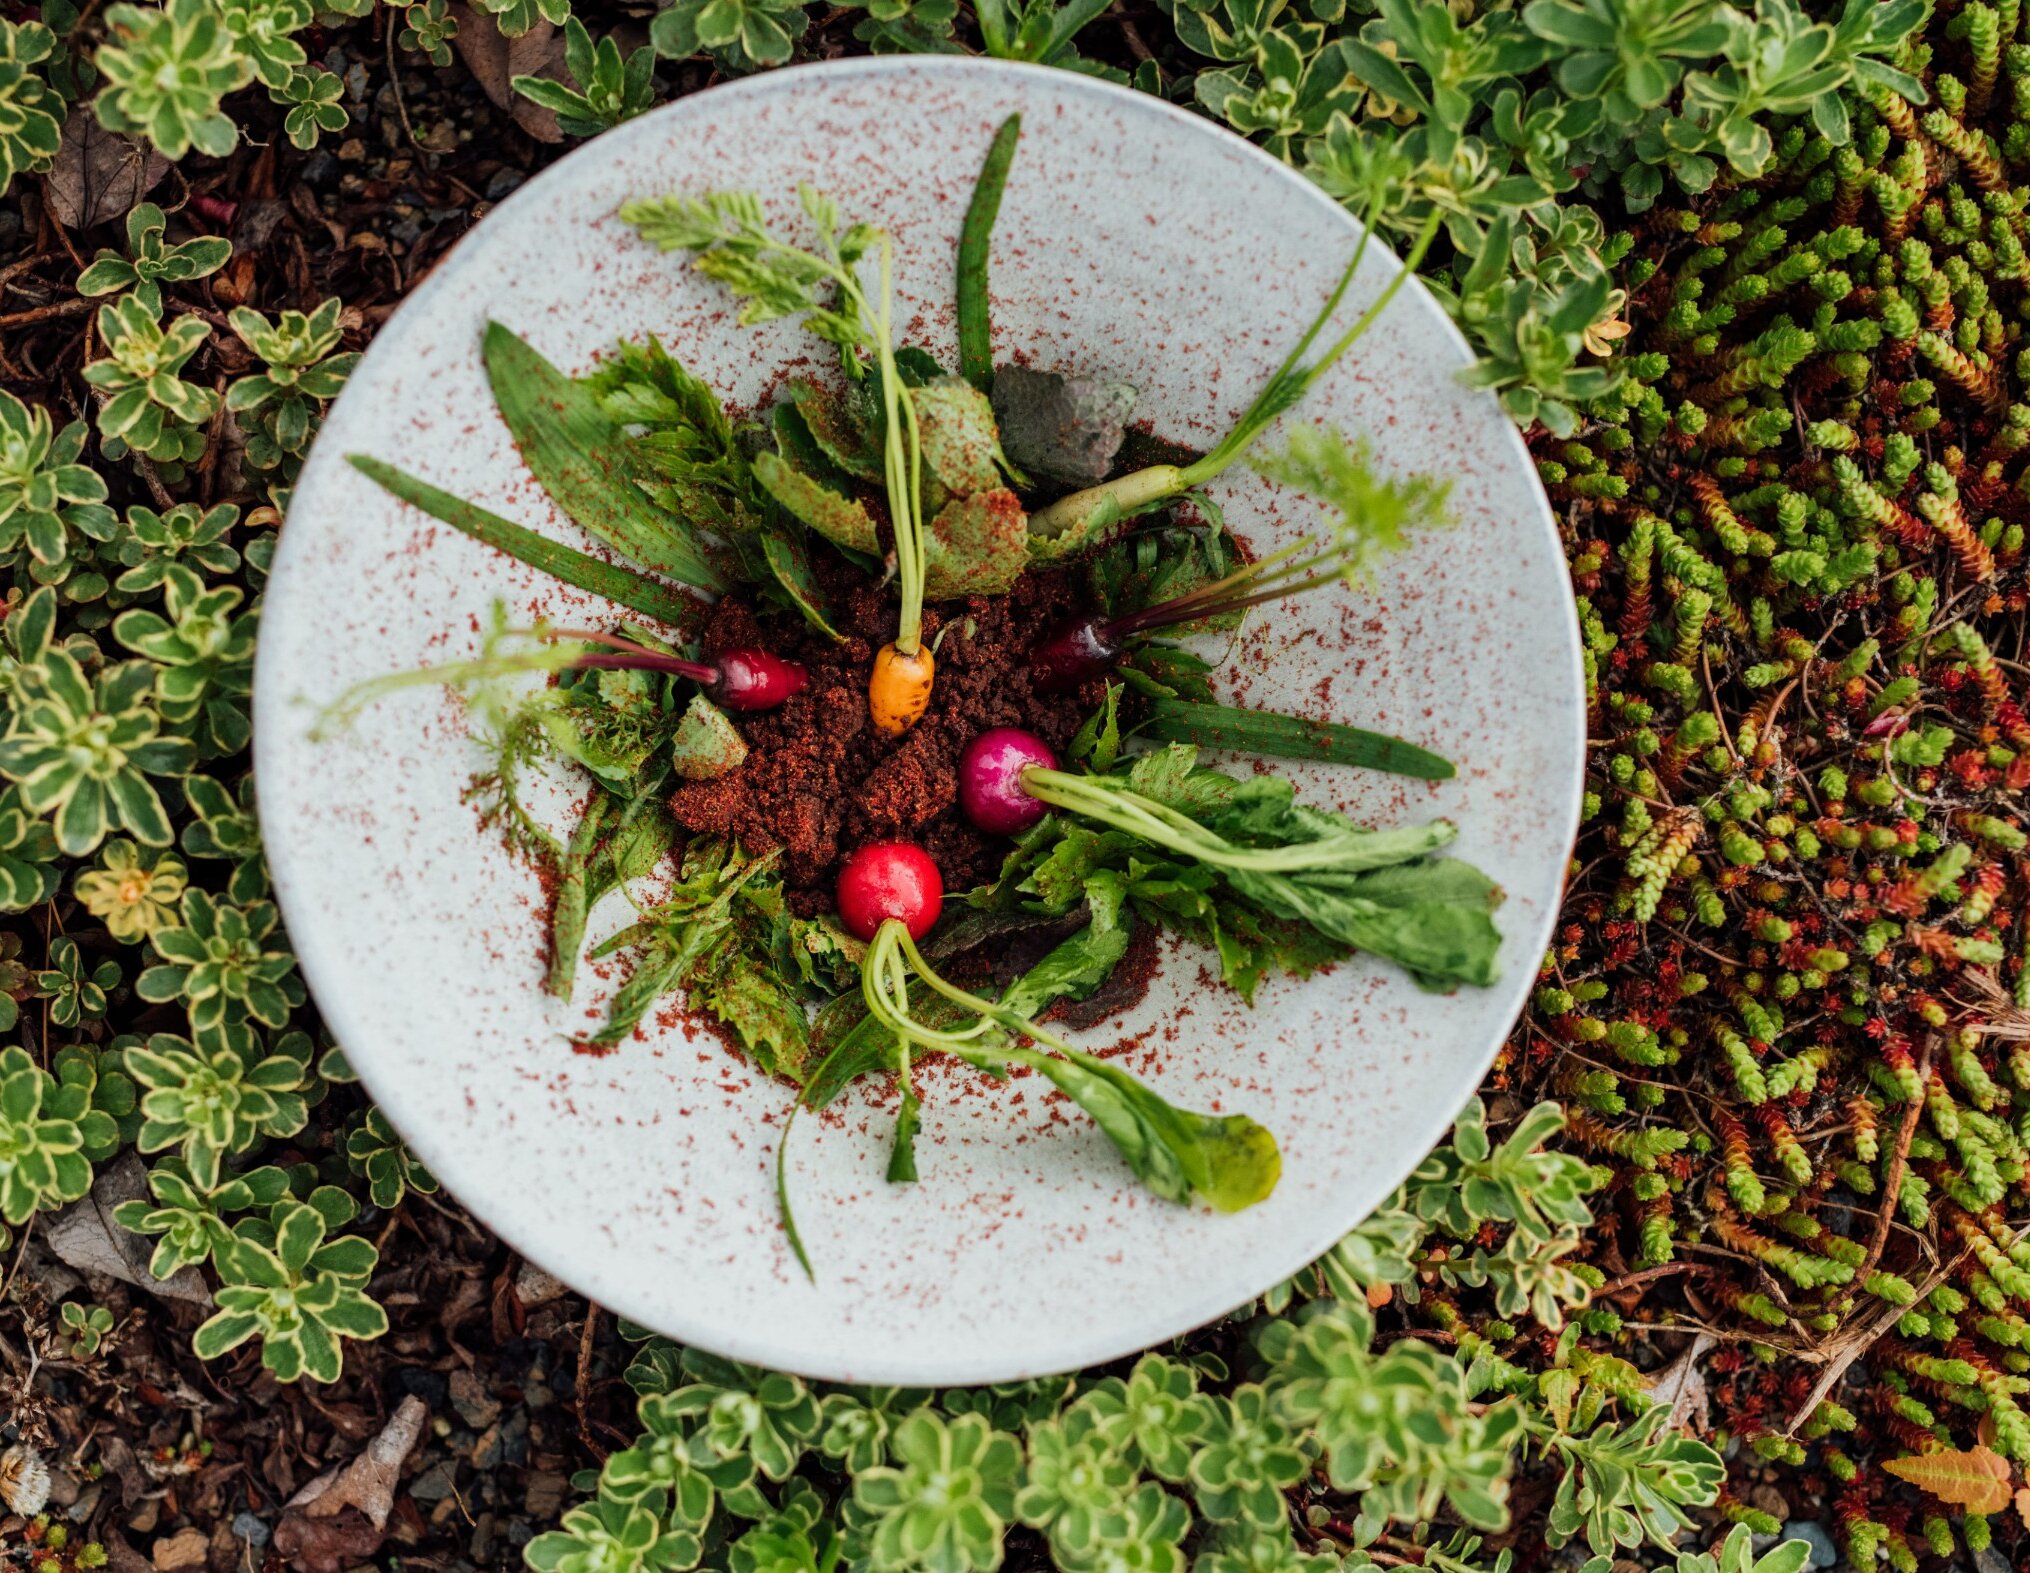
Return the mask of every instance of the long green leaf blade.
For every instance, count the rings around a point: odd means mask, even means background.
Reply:
[[[1001,124],[992,141],[962,225],[957,264],[957,322],[961,376],[984,391],[993,377],[989,288],[989,260],[992,231],[998,215],[1020,132],[1020,114],[1013,114]]]
[[[562,373],[530,345],[499,323],[488,323],[482,350],[495,399],[528,467],[556,503],[574,522],[642,565],[713,593],[726,589],[727,581],[684,522],[654,506],[632,477],[629,440],[587,387]]]
[[[697,598],[627,569],[585,555],[367,455],[352,454],[347,461],[393,495],[471,537],[565,583],[590,592],[669,625],[685,627],[696,623],[704,607]]]
[[[1142,735],[1164,742],[1184,742],[1266,756],[1366,767],[1427,780],[1451,779],[1456,768],[1441,756],[1401,739],[1349,726],[1247,708],[1160,698],[1152,702],[1149,717],[1139,730]]]

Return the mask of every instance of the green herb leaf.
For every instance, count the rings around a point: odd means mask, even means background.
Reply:
[[[924,539],[926,557],[925,594],[930,599],[1006,594],[1026,568],[1028,561],[1026,515],[1016,494],[1004,487],[948,501],[930,522]]]
[[[714,593],[725,589],[728,581],[687,526],[653,506],[637,481],[629,445],[590,389],[559,371],[531,346],[498,322],[488,323],[482,350],[496,401],[532,473],[559,506],[576,523],[642,565]]]
[[[1185,742],[1265,756],[1309,760],[1371,768],[1428,780],[1450,779],[1456,773],[1451,763],[1434,753],[1397,738],[1344,725],[1240,707],[1160,698],[1154,700],[1136,734],[1167,742]]]
[[[954,496],[963,497],[999,488],[1005,463],[1001,456],[997,425],[988,397],[963,379],[943,378],[914,390],[913,402],[917,415],[922,456],[928,474]]]
[[[797,469],[778,453],[763,452],[753,459],[754,474],[770,495],[800,521],[836,544],[878,559],[882,553],[874,517],[859,499],[847,496]]]
[[[1013,114],[1002,123],[989,147],[962,225],[957,258],[957,328],[962,376],[975,387],[985,389],[993,378],[989,283],[991,239],[1022,128],[1020,114]]]
[[[568,1000],[572,993],[589,905],[589,873],[601,835],[613,809],[613,798],[604,790],[595,790],[569,841],[562,864],[551,925],[551,962],[545,986],[554,997]]]
[[[748,757],[748,748],[741,734],[722,710],[701,694],[694,693],[671,740],[671,761],[674,772],[682,779],[695,781],[714,779],[739,768]]]
[[[655,579],[585,555],[369,456],[352,454],[347,461],[397,497],[467,535],[565,583],[583,589],[669,625],[684,627],[696,624],[703,610],[701,602]]]
[[[1062,1058],[1031,1049],[1015,1048],[999,1051],[1006,1060],[1036,1069],[1092,1116],[1146,1186],[1158,1195],[1181,1204],[1199,1196],[1220,1212],[1239,1211],[1268,1197],[1280,1178],[1280,1154],[1272,1134],[1245,1115],[1211,1116],[1177,1108],[1113,1063],[1067,1048]]]

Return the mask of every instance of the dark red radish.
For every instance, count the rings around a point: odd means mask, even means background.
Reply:
[[[899,840],[866,844],[853,853],[842,866],[837,877],[836,894],[840,920],[851,935],[871,943],[884,920],[895,919],[903,922],[912,939],[921,940],[938,921],[943,897],[943,880],[935,863],[920,847]]]
[[[572,663],[581,668],[666,671],[698,682],[710,700],[730,710],[752,711],[777,707],[802,690],[808,681],[804,665],[757,648],[737,648],[720,652],[713,662],[697,662],[649,650],[608,636],[572,635],[591,638],[614,648],[588,653]]]
[[[1014,835],[1036,823],[1047,811],[1047,806],[1024,790],[1021,778],[1024,770],[1031,767],[1055,768],[1058,762],[1052,750],[1036,735],[1016,727],[998,727],[979,734],[965,750],[959,768],[958,793],[962,810],[973,825],[992,835]]]

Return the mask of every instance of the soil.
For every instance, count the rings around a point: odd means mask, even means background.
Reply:
[[[1060,753],[1104,698],[1103,680],[1065,693],[1039,694],[1029,676],[1027,653],[1043,630],[1084,608],[1065,571],[1028,572],[1006,596],[969,598],[925,609],[924,635],[936,645],[936,680],[927,716],[899,739],[881,736],[872,725],[866,692],[874,652],[894,637],[898,613],[893,591],[837,561],[820,565],[842,641],[835,644],[799,620],[728,597],[719,603],[701,638],[707,651],[757,644],[804,662],[810,674],[806,688],[779,709],[738,718],[751,753],[743,766],[723,777],[678,788],[670,802],[676,820],[693,833],[734,836],[752,853],[779,847],[790,907],[803,917],[831,910],[837,865],[857,847],[871,840],[905,838],[923,847],[939,866],[947,891],[961,891],[995,878],[1009,842],[973,829],[957,807],[957,769],[965,746],[990,726],[1018,726],[1033,732]]]

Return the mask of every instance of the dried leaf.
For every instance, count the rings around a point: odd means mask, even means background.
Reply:
[[[1985,1514],[2001,1511],[2012,1503],[2009,1466],[2003,1458],[1983,1445],[1966,1451],[1942,1450],[1883,1462],[1884,1470],[1917,1486],[1947,1504],[1964,1507],[1971,1512]]]
[[[2030,1528],[2030,1485],[2017,1490],[2014,1496],[2014,1505],[2026,1528]]]
[[[153,1240],[125,1229],[114,1221],[114,1209],[128,1200],[146,1200],[146,1169],[131,1149],[99,1171],[89,1195],[60,1209],[51,1219],[44,1236],[51,1251],[67,1265],[83,1273],[103,1275],[142,1288],[162,1299],[182,1301],[209,1308],[213,1300],[196,1268],[185,1267],[165,1281],[154,1278],[147,1269],[153,1250]]]
[[[209,1548],[209,1537],[203,1529],[191,1525],[174,1535],[157,1540],[151,1548],[151,1561],[158,1573],[190,1573],[206,1564]]]
[[[276,1527],[272,1542],[274,1550],[303,1573],[345,1573],[373,1557],[380,1548],[383,1536],[358,1509],[349,1508],[332,1518],[315,1519],[288,1512]]]
[[[1694,1435],[1702,1436],[1710,1430],[1709,1395],[1700,1361],[1719,1341],[1703,1331],[1667,1366],[1652,1375],[1645,1388],[1652,1401],[1671,1407],[1666,1429],[1689,1428]]]
[[[342,1573],[377,1554],[394,1504],[394,1494],[402,1462],[418,1442],[429,1411],[421,1399],[408,1396],[362,1453],[342,1468],[327,1469],[291,1496],[273,1536],[274,1549],[304,1573]]]
[[[143,200],[167,172],[170,162],[145,143],[105,130],[88,104],[76,105],[63,124],[58,151],[43,183],[51,214],[68,229],[82,229],[119,219]]]
[[[520,128],[536,141],[555,144],[564,140],[554,112],[516,93],[511,85],[514,76],[533,75],[567,82],[563,38],[551,22],[542,19],[520,37],[509,39],[501,33],[494,17],[478,13],[468,4],[455,0],[449,9],[458,27],[452,42],[458,55],[494,105],[508,112]]]

